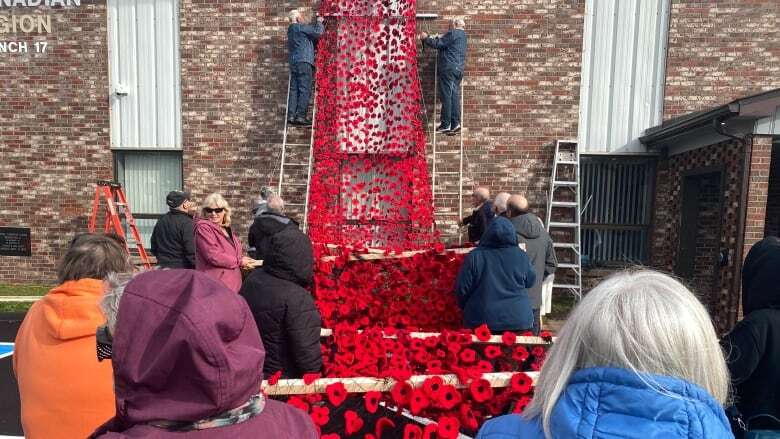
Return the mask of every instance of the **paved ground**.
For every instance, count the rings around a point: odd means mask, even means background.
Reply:
[[[22,435],[22,431],[20,421],[20,408],[18,392],[12,369],[12,357],[8,356],[0,359],[0,399],[0,435]],[[19,326],[25,314],[17,313],[12,314],[0,314],[0,342],[13,342]]]

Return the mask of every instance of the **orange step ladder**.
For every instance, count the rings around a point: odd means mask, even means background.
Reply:
[[[96,229],[97,218],[100,207],[101,196],[106,199],[105,208],[106,215],[103,233],[113,232],[124,239],[127,252],[130,256],[134,256],[130,246],[134,246],[145,269],[151,269],[151,263],[144,247],[134,218],[132,214],[121,184],[115,181],[103,180],[97,180],[91,215],[88,226],[90,232],[94,233]],[[127,238],[122,223],[122,215],[131,233],[132,239]]]

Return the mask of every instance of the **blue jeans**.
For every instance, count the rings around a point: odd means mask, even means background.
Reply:
[[[305,62],[299,62],[290,66],[291,76],[288,105],[288,119],[301,118],[305,118],[311,94],[313,74],[313,66]]]
[[[459,125],[461,120],[461,83],[464,73],[456,70],[443,70],[439,72],[439,93],[442,104],[441,111],[441,126],[446,127],[454,127]]]

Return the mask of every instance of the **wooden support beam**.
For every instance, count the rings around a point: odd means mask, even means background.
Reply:
[[[391,390],[397,381],[391,378],[356,377],[352,378],[320,378],[308,385],[301,379],[280,379],[275,385],[270,386],[267,381],[263,381],[263,389],[267,395],[293,395],[325,393],[328,385],[341,382],[349,393],[365,393],[369,391],[375,391],[386,392]],[[462,389],[467,386],[460,382],[455,374],[445,374],[443,375],[416,375],[407,380],[413,387],[420,387],[426,379],[435,376],[441,377],[445,384],[449,384]],[[493,388],[508,387],[511,383],[511,379],[514,374],[520,372],[496,372],[483,374],[483,378],[487,380]],[[538,378],[539,372],[525,372],[532,380],[535,386]]]
[[[555,341],[554,337],[552,342],[548,342],[537,336],[517,336],[514,344],[529,345],[548,345]],[[489,340],[482,342],[474,335],[472,335],[472,343],[491,344],[498,344],[502,343],[502,336],[496,335],[491,336]],[[412,332],[408,333],[411,338],[418,338],[422,339],[441,335],[437,332]],[[321,328],[320,337],[327,337],[332,336],[333,332],[331,329]],[[394,335],[385,335],[384,338],[393,339],[398,338]],[[363,332],[359,330],[358,332]]]

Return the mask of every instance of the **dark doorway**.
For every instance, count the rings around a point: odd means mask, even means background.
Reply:
[[[684,174],[682,183],[680,237],[675,270],[676,274],[685,279],[711,313],[713,310],[713,300],[720,291],[719,276],[723,198],[722,170],[703,169]]]

